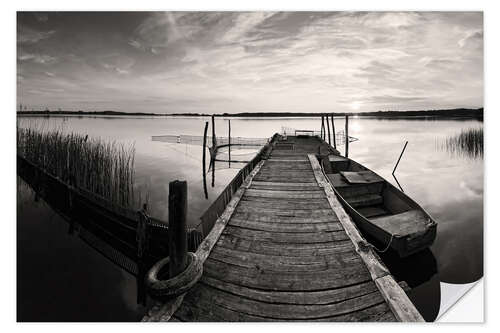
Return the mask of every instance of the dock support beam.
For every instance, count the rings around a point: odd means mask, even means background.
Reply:
[[[208,194],[206,180],[206,149],[207,133],[209,124],[208,121],[205,124],[203,140],[203,149],[202,156],[203,156],[202,160],[203,184],[204,188],[205,198],[208,199]]]
[[[170,278],[177,276],[185,270],[187,266],[187,229],[186,225],[187,203],[187,182],[177,180],[169,183],[169,205],[168,209],[169,221],[168,238],[169,244],[169,255],[170,259],[169,270]]]
[[[231,121],[232,120],[228,119],[228,138],[229,160],[229,169],[231,166]]]
[[[324,119],[324,115],[322,115],[321,118],[321,139],[324,140],[325,140],[325,130]]]
[[[328,136],[328,144],[331,145],[330,129],[329,121],[328,116],[327,114],[326,117],[327,130],[328,134],[327,132]]]
[[[349,147],[349,141],[348,124],[349,117],[347,114],[345,117],[345,157],[348,157]]]
[[[334,149],[338,148],[336,146],[336,133],[335,129],[334,120],[333,114],[331,114],[332,131],[333,137],[333,145]]]

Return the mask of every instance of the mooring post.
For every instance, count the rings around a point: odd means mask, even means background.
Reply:
[[[345,117],[345,157],[348,157],[349,145],[348,125],[348,121],[349,117],[347,114]]]
[[[213,115],[211,116],[212,126],[212,149],[215,155],[216,151],[216,142],[215,125],[215,115]]]
[[[232,120],[228,119],[228,140],[229,158],[229,169],[231,166],[231,121]]]
[[[324,132],[325,127],[324,126],[324,115],[322,115],[321,118],[321,138],[323,141],[325,137]]]
[[[330,131],[330,127],[328,117],[328,115],[326,115],[326,120],[328,135],[328,144],[331,145]]]
[[[208,198],[207,186],[206,181],[206,149],[207,133],[209,124],[208,121],[205,124],[203,140],[203,149],[202,156],[203,154],[202,163],[203,181],[205,197],[207,200]]]
[[[183,272],[187,265],[187,229],[186,225],[187,203],[187,182],[177,180],[169,183],[169,205],[168,209],[169,221],[168,235],[170,263],[169,268],[170,278],[172,278]]]
[[[332,131],[333,137],[333,146],[335,150],[336,148],[336,133],[335,129],[334,120],[333,114],[331,114]]]

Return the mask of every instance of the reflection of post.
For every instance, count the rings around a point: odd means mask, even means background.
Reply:
[[[328,117],[328,115],[326,115],[326,120],[328,135],[328,144],[331,145],[330,132],[330,127]]]
[[[212,166],[211,164],[212,170],[211,168],[212,172],[212,181],[211,186],[214,187],[215,185],[215,162],[216,164],[215,157],[212,161]]]
[[[336,133],[335,129],[334,120],[333,114],[331,114],[332,131],[333,137],[333,146],[336,150]]]
[[[203,177],[203,181],[205,197],[207,200],[208,198],[207,186],[206,181],[206,148],[207,132],[209,123],[207,122],[206,121],[205,126],[203,140],[203,153],[202,163]]]
[[[348,125],[348,121],[349,117],[347,114],[345,117],[345,157],[348,157],[349,145]]]
[[[177,276],[185,270],[187,266],[187,229],[186,224],[187,202],[187,182],[177,180],[169,183],[169,201],[168,214],[169,218],[168,239],[169,253],[170,261],[169,268],[170,278]]]
[[[232,120],[228,119],[228,140],[229,158],[229,169],[231,166],[231,121]]]

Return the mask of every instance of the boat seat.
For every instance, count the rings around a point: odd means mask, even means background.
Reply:
[[[350,184],[368,184],[373,183],[382,182],[385,180],[370,170],[366,170],[364,171],[341,171],[340,173],[346,181]]]
[[[387,211],[383,205],[378,205],[376,206],[370,206],[359,208],[358,211],[364,217],[369,219],[374,217],[385,216],[389,215],[390,213],[391,212]]]
[[[371,218],[370,221],[374,224],[390,233],[390,234],[403,236],[407,235],[423,233],[427,231],[430,221],[428,217],[420,210],[410,210],[405,212],[393,215],[378,217]]]
[[[354,208],[371,206],[378,205],[383,203],[383,199],[381,195],[375,194],[366,194],[362,195],[358,195],[350,197],[345,198],[348,203]]]
[[[383,187],[384,181],[380,176],[375,182],[375,179],[371,179],[371,182],[361,183],[356,183],[350,184],[347,180],[342,174],[338,173],[328,174],[326,175],[332,184],[341,195],[346,198],[362,195],[375,194],[380,195],[382,191]]]
[[[349,159],[339,155],[330,154],[328,157],[330,164],[332,167],[334,171],[338,172],[344,170],[348,170],[349,165],[350,163]]]

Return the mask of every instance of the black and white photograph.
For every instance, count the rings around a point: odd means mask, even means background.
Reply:
[[[483,280],[484,122],[484,11],[230,10],[200,10],[18,11],[9,13],[15,17],[16,220],[4,222],[15,225],[15,322],[437,322],[464,293]],[[3,113],[15,114],[13,105]]]

